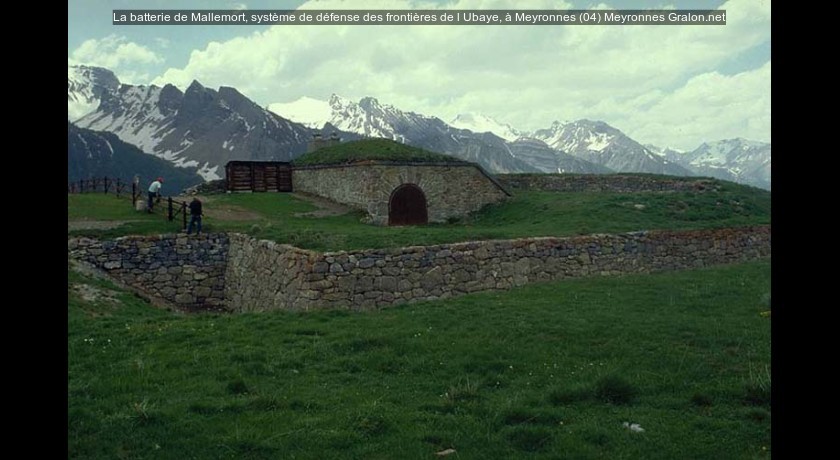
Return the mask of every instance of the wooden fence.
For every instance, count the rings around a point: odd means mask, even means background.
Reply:
[[[175,220],[175,219],[180,213],[182,220],[182,229],[185,230],[187,229],[187,221],[188,205],[186,202],[174,200],[170,195],[167,199],[168,206],[167,207],[167,217],[170,222]]]
[[[129,184],[134,185],[133,182],[127,181],[117,178],[102,177],[102,178],[81,179],[77,181],[68,182],[68,193],[96,193],[96,192],[108,194],[109,193],[114,193],[118,196],[126,191]]]
[[[106,194],[113,193],[118,197],[122,194],[127,193],[130,186],[132,201],[132,208],[136,209],[137,200],[146,199],[136,181],[127,181],[117,178],[102,177],[102,178],[83,179],[76,181],[68,182],[68,193],[102,193]],[[187,226],[188,203],[176,200],[169,196],[165,197],[167,204],[166,219],[171,222],[180,216],[182,223],[182,227],[185,231]],[[157,204],[164,198],[159,196],[156,200]]]

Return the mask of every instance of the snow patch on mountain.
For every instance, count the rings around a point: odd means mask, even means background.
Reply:
[[[206,161],[203,166],[199,168],[197,172],[205,181],[209,181],[221,179],[223,177],[219,174],[220,166],[211,166]]]
[[[99,106],[103,93],[117,90],[120,85],[119,80],[111,71],[102,68],[83,66],[68,66],[68,121],[74,121],[95,110]]]
[[[590,132],[588,138],[584,142],[589,150],[601,152],[602,151],[609,146],[612,139],[605,133],[598,133]]]
[[[671,162],[655,154],[617,129],[602,121],[594,121],[583,119],[572,122],[555,121],[549,128],[535,131],[531,136],[544,142],[551,147],[557,150],[610,169],[617,172],[636,172],[687,176],[692,174],[690,170]]]
[[[508,124],[502,123],[491,117],[480,114],[464,113],[456,116],[449,124],[456,128],[469,130],[476,133],[483,133],[488,132],[496,135],[508,141],[514,141],[522,136],[522,132],[512,127]]]
[[[745,155],[749,156],[751,151],[761,149],[769,145],[761,142],[747,140],[742,138],[723,140],[704,144],[690,154],[691,158],[690,164],[697,166],[711,166],[724,167],[729,164],[732,172],[740,171],[740,167],[735,160]]]

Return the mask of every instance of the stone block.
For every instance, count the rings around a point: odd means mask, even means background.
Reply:
[[[195,303],[195,299],[192,294],[183,293],[175,295],[175,301],[176,303],[185,304],[191,304]]]
[[[392,276],[381,276],[376,279],[374,283],[374,289],[387,292],[393,292],[397,290],[397,279]]]
[[[436,287],[443,283],[443,275],[441,267],[435,267],[423,274],[420,280],[420,284],[423,289],[427,291],[430,291]]]

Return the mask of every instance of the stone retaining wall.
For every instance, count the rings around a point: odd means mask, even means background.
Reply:
[[[682,231],[656,231],[557,238],[553,237],[471,242],[402,248],[320,253],[238,234],[172,235],[119,238],[109,242],[77,237],[68,241],[69,256],[93,264],[128,285],[183,307],[237,311],[255,311],[280,309],[303,310],[318,308],[368,309],[421,300],[441,299],[476,291],[503,290],[533,282],[590,276],[601,276],[676,270],[738,262],[767,257],[771,254],[770,226],[752,227]]]
[[[125,237],[103,241],[87,238],[76,238],[68,240],[69,257],[95,265],[126,285],[136,288],[153,297],[160,298],[186,308],[218,309],[225,306],[225,270],[227,265],[228,237],[225,233],[188,236],[184,234],[175,235],[139,236]]]
[[[482,290],[503,290],[533,282],[598,275],[614,275],[684,269],[751,260],[770,256],[770,227],[761,227],[684,231],[656,231],[609,235],[596,235],[562,238],[530,238],[514,240],[472,242],[421,247],[342,252],[319,253],[265,241],[256,241],[244,236],[231,236],[230,262],[227,272],[227,290],[231,309],[242,311],[282,309],[339,308],[366,309],[422,300],[434,300]]]
[[[714,179],[704,178],[691,179],[679,178],[671,178],[651,175],[621,174],[607,174],[603,175],[589,174],[499,174],[494,177],[505,187],[512,190],[519,189],[526,189],[565,192],[618,192],[622,193],[643,192],[703,191],[712,190],[719,186],[720,182]]]

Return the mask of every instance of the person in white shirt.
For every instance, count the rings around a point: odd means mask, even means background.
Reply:
[[[152,182],[148,190],[148,201],[147,212],[152,213],[153,209],[154,199],[160,196],[160,191],[163,182],[163,178],[159,177],[154,181]]]

